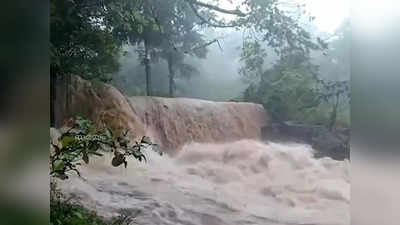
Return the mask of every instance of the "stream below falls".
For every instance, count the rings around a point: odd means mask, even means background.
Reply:
[[[308,145],[293,144],[265,143],[253,140],[242,140],[223,144],[204,144],[194,143],[185,145],[176,157],[171,158],[166,155],[161,156],[152,151],[145,151],[149,162],[141,163],[131,159],[126,169],[122,167],[115,168],[111,166],[111,155],[99,158],[92,157],[89,165],[80,167],[83,179],[73,175],[69,180],[58,182],[58,185],[66,195],[88,208],[96,211],[102,216],[110,218],[121,213],[135,215],[134,222],[141,225],[248,225],[252,224],[269,225],[350,225],[350,165],[348,161],[336,161],[329,158],[314,159],[312,155],[312,150]]]

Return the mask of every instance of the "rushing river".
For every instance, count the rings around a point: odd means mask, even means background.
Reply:
[[[350,181],[348,161],[336,161],[328,158],[314,159],[309,146],[271,143],[267,144],[252,140],[242,140],[226,144],[200,144],[194,143],[185,145],[176,157],[160,156],[152,151],[147,153],[148,163],[141,163],[131,160],[128,164],[128,168],[111,168],[111,156],[91,161],[89,166],[81,168],[83,179],[75,176],[65,182],[60,182],[59,186],[76,201],[106,217],[112,217],[122,212],[137,215],[134,221],[142,225],[246,225],[250,224],[271,225],[291,224],[314,225],[339,225],[350,224]]]

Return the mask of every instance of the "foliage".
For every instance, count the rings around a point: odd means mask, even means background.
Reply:
[[[95,213],[87,210],[81,206],[76,204],[71,204],[66,202],[54,201],[50,201],[50,224],[53,225],[107,225],[107,223],[103,220]]]
[[[230,28],[243,29],[245,36],[245,41],[243,47],[243,55],[247,63],[262,68],[263,63],[250,48],[257,45],[261,46],[255,48],[265,53],[264,44],[279,54],[285,54],[289,51],[295,50],[307,54],[312,50],[325,49],[327,45],[320,39],[313,39],[309,33],[300,25],[298,17],[293,16],[293,12],[301,12],[301,7],[296,5],[292,11],[287,10],[287,6],[282,7],[281,2],[275,0],[271,1],[247,0],[240,6],[243,11],[238,9],[230,10],[220,8],[213,4],[195,0],[150,0],[143,4],[136,4],[142,13],[143,20],[151,22],[139,24],[143,28],[135,29],[130,26],[122,26],[114,28],[118,33],[127,34],[122,36],[129,37],[129,42],[138,46],[146,40],[147,45],[138,52],[141,61],[149,67],[148,57],[144,52],[149,52],[152,62],[156,62],[160,58],[166,59],[168,66],[169,76],[170,96],[174,93],[175,85],[174,76],[189,77],[197,73],[196,68],[183,62],[186,55],[202,58],[206,57],[206,46],[215,43],[219,43],[217,39],[206,42],[201,34],[202,28]],[[231,21],[226,21],[218,15],[222,13],[234,16]],[[248,69],[243,69],[241,73],[251,75]],[[258,71],[258,76],[262,73]]]
[[[320,65],[320,76],[317,78],[319,97],[329,112],[328,113],[327,124],[329,129],[333,129],[338,120],[347,126],[350,124],[350,54],[350,24],[347,18],[337,30],[334,35],[325,56],[317,58],[315,61]]]
[[[81,165],[82,161],[88,164],[90,157],[94,155],[99,156],[103,156],[102,152],[113,152],[114,156],[112,160],[112,165],[115,167],[119,166],[123,164],[127,168],[127,162],[126,157],[131,156],[140,161],[146,161],[146,158],[142,151],[150,146],[155,145],[151,141],[149,137],[144,136],[139,141],[135,141],[132,145],[128,132],[124,132],[121,136],[114,135],[110,129],[106,128],[102,129],[98,129],[88,120],[78,117],[71,121],[71,127],[58,138],[58,143],[51,143],[52,150],[50,157],[50,174],[55,177],[62,179],[67,179],[68,177],[67,173],[73,171],[80,175],[77,166]]]
[[[301,14],[301,7],[297,5],[290,7],[277,0],[266,1],[254,0],[246,0],[237,9],[229,10],[221,8],[213,4],[195,0],[118,0],[96,1],[74,0],[51,0],[51,19],[50,23],[51,33],[50,43],[51,65],[51,73],[57,75],[76,74],[88,79],[99,79],[103,81],[110,81],[112,76],[119,68],[118,59],[122,53],[121,44],[129,44],[139,46],[145,42],[145,50],[138,52],[140,59],[146,65],[146,75],[150,78],[150,64],[149,57],[153,62],[160,58],[165,59],[169,65],[170,87],[170,92],[174,90],[174,77],[178,75],[184,78],[189,78],[197,73],[196,68],[184,62],[185,56],[204,58],[207,52],[206,47],[214,43],[219,43],[217,39],[206,42],[202,34],[203,28],[231,28],[242,29],[245,35],[244,56],[248,65],[250,61],[256,65],[260,64],[259,59],[255,60],[254,54],[259,54],[246,50],[254,45],[267,46],[279,54],[284,54],[288,51],[294,49],[306,54],[313,49],[322,49],[326,46],[320,39],[314,40],[309,33],[303,29],[296,14]],[[226,21],[220,14],[233,16],[232,20]],[[243,70],[243,74],[250,74],[247,70]]]
[[[173,97],[175,90],[175,77],[178,75],[183,78],[189,78],[197,73],[196,68],[184,62],[185,56],[191,56],[200,58],[204,58],[207,52],[204,46],[206,44],[198,29],[195,29],[197,22],[197,17],[190,8],[186,6],[182,0],[153,0],[148,2],[151,8],[151,18],[155,21],[160,28],[151,34],[151,39],[147,38],[151,46],[151,56],[152,62],[156,62],[161,58],[167,62],[169,79],[169,95]],[[144,54],[138,54],[143,60]]]
[[[279,121],[292,120],[304,120],[307,109],[317,106],[319,102],[314,79],[317,73],[318,67],[310,63],[309,59],[300,54],[293,54],[289,55],[283,56],[280,59],[271,69],[265,70],[260,75],[260,81],[254,81],[245,92],[245,100],[258,102],[263,104],[270,113],[273,118]],[[261,67],[259,70],[262,71]]]
[[[106,221],[94,212],[87,209],[80,205],[69,202],[57,187],[56,183],[53,179],[50,184],[50,224],[53,225],[129,225],[134,218],[123,214],[115,218],[110,222]]]
[[[246,0],[244,4],[246,9],[249,13],[244,17],[238,19],[238,23],[250,30],[249,31],[248,38],[250,38],[264,42],[278,54],[287,54],[287,51],[295,50],[296,52],[300,52],[305,55],[311,52],[309,50],[322,50],[326,48],[326,44],[322,40],[318,39],[314,40],[309,32],[306,31],[300,23],[300,18],[306,13],[302,10],[302,6],[298,4],[294,4],[293,6],[287,5],[283,2],[278,0],[265,1],[261,0]],[[310,21],[314,18],[310,17]]]
[[[118,59],[120,51],[119,43],[113,36],[108,27],[96,15],[102,14],[104,10],[99,5],[87,6],[84,1],[79,1],[51,0],[50,5],[51,9],[50,28],[51,31],[50,40],[51,72],[58,75],[73,74],[79,75],[87,79],[99,79],[105,81],[109,80],[111,73],[115,72],[118,68]]]
[[[291,55],[281,56],[280,60],[271,68],[266,70],[259,69],[260,73],[258,80],[250,79],[251,83],[244,93],[244,101],[251,101],[263,104],[270,113],[273,119],[280,121],[295,120],[310,123],[326,124],[331,130],[336,123],[338,116],[340,104],[345,104],[350,98],[350,94],[349,81],[332,81],[321,79],[319,72],[319,67],[310,62],[310,58],[306,57],[301,54],[292,54]],[[347,120],[342,113],[341,118]]]
[[[245,41],[242,47],[242,51],[240,57],[241,62],[245,65],[239,69],[239,74],[243,76],[247,81],[251,82],[255,80],[257,80],[262,76],[264,60],[267,55],[266,50],[262,48],[260,43],[256,41],[257,42],[251,42]]]
[[[147,1],[137,0],[118,0],[96,1],[74,0],[51,0],[51,16],[50,21],[51,35],[50,39],[51,49],[50,53],[51,57],[51,71],[57,75],[74,74],[80,75],[86,79],[99,79],[103,81],[110,81],[112,73],[118,71],[118,59],[121,54],[121,48],[122,44],[127,43],[135,44],[141,41],[145,35],[153,40],[157,38],[157,32],[159,28],[153,18],[143,13]]]
[[[328,129],[333,129],[338,119],[348,125],[349,121],[349,101],[350,97],[349,80],[349,47],[348,43],[349,37],[349,25],[346,21],[337,31],[329,46],[318,38],[314,44],[310,35],[299,30],[296,34],[292,33],[284,40],[278,35],[271,39],[248,40],[244,42],[241,57],[242,66],[238,72],[250,84],[244,94],[244,100],[262,103],[267,109],[273,118],[279,121],[292,120],[298,120],[309,123],[321,123],[327,125]],[[271,68],[267,68],[264,62],[267,56],[265,46],[273,47],[279,59]],[[317,50],[323,50],[324,54],[317,57]],[[297,38],[294,42],[290,38]],[[282,41],[273,41],[277,38]],[[311,55],[315,56],[312,60]]]
[[[317,84],[314,79],[318,76],[318,67],[311,62],[310,55],[311,51],[323,51],[327,49],[327,44],[319,38],[313,38],[311,34],[303,28],[299,21],[304,15],[300,5],[289,6],[275,0],[270,1],[248,0],[244,3],[247,13],[236,21],[241,27],[245,27],[248,31],[243,44],[240,59],[243,64],[238,73],[250,84],[244,95],[244,99],[248,101],[254,101],[263,104],[268,110],[273,118],[279,121],[290,120],[305,120],[309,110],[321,104],[318,97]],[[280,59],[269,69],[265,64],[265,60],[268,55],[266,50],[272,50],[275,55]],[[294,6],[295,10],[291,10]]]
[[[327,48],[326,43],[319,38],[313,39],[310,33],[306,31],[300,23],[300,19],[306,15],[303,9],[303,5],[276,0],[246,0],[234,10],[227,10],[210,4],[206,4],[196,0],[184,0],[193,10],[200,20],[200,24],[211,27],[243,29],[246,41],[255,42],[262,42],[272,49],[278,54],[284,54],[288,51],[295,50],[300,51],[304,54],[310,53],[310,50],[322,50]],[[233,17],[231,21],[227,21],[219,14],[227,14]],[[309,17],[310,22],[315,18]]]
[[[328,103],[332,108],[330,115],[328,126],[329,129],[332,130],[336,123],[338,111],[339,104],[342,103],[347,103],[347,105],[349,105],[350,97],[350,91],[349,82],[348,80],[342,81],[330,81],[318,80],[319,86],[320,86],[318,95],[319,99],[320,99],[326,103]]]

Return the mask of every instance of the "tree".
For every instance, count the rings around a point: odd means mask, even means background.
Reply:
[[[93,5],[88,5],[83,1],[73,1],[51,0],[51,18],[50,22],[51,34],[50,38],[51,46],[50,50],[51,56],[51,72],[54,76],[59,75],[76,74],[88,79],[99,79],[103,81],[109,81],[111,73],[115,72],[118,68],[118,58],[120,51],[120,42],[114,38],[111,31],[111,27],[107,27],[105,23],[101,21],[99,15],[105,12],[100,6]]]
[[[112,5],[112,8],[115,12],[107,19],[108,23],[112,24],[113,29],[112,30],[115,37],[122,40],[126,43],[133,45],[138,45],[143,44],[143,48],[138,51],[141,61],[145,68],[146,78],[146,93],[148,96],[152,95],[151,80],[151,59],[153,49],[161,43],[161,31],[160,23],[156,19],[154,11],[154,0],[136,0],[132,1],[126,0],[122,0]]]
[[[319,94],[319,98],[330,105],[331,105],[331,111],[329,115],[328,128],[331,132],[335,126],[337,120],[338,108],[341,101],[346,101],[350,100],[350,91],[349,82],[348,80],[342,81],[330,81],[318,80],[319,85],[320,83]]]
[[[314,65],[310,62],[310,58],[306,57],[300,53],[291,52],[289,55],[282,55],[272,68],[264,69],[247,62],[244,72],[248,70],[260,78],[254,81],[253,77],[249,77],[251,84],[244,94],[245,101],[251,101],[263,104],[271,114],[272,118],[277,121],[296,120],[304,120],[307,115],[307,110],[319,105],[319,101],[318,94],[316,90],[316,83],[314,78],[318,72],[318,67]],[[251,54],[252,58],[245,58],[245,60],[251,60],[256,56],[262,63],[264,53],[260,52],[255,55]],[[260,50],[253,50],[258,52]]]
[[[174,78],[179,70],[181,75],[196,73],[194,67],[184,63],[184,54],[200,57],[205,57],[205,51],[201,51],[210,44],[218,42],[218,40],[204,41],[198,31],[206,27],[221,28],[232,27],[238,29],[243,29],[247,32],[246,43],[257,42],[265,44],[280,54],[288,49],[295,49],[306,53],[311,49],[319,49],[322,43],[314,41],[308,33],[304,31],[294,16],[287,10],[282,10],[282,2],[275,0],[270,1],[250,0],[244,1],[240,8],[229,10],[210,4],[195,0],[116,0],[96,1],[72,0],[68,1],[52,0],[51,34],[51,77],[57,77],[56,74],[65,74],[74,73],[90,79],[110,80],[110,75],[118,69],[117,59],[121,51],[120,47],[124,43],[135,45],[143,45],[143,50],[139,54],[145,67],[146,77],[147,95],[151,95],[151,63],[158,51],[163,51],[163,57],[169,63],[169,71],[170,95],[174,95]],[[235,16],[231,21],[227,21],[218,16],[220,13]]]
[[[185,55],[190,55],[198,57],[205,57],[206,52],[204,48],[202,49],[196,47],[205,43],[201,35],[196,28],[198,19],[192,11],[185,5],[181,4],[185,2],[181,0],[153,0],[147,2],[149,8],[148,13],[149,18],[155,23],[155,27],[158,28],[143,32],[143,35],[135,35],[138,37],[146,39],[145,43],[144,56],[148,51],[146,46],[151,45],[151,57],[153,61],[157,61],[159,58],[163,58],[168,63],[169,79],[169,95],[173,97],[175,90],[175,84],[174,80],[177,72],[184,76],[190,76],[196,72],[195,68],[189,65],[184,63]],[[147,58],[145,62],[149,62]]]
[[[266,50],[262,48],[260,43],[256,41],[252,42],[247,41],[243,43],[242,51],[240,57],[241,62],[245,63],[244,64],[239,70],[239,74],[243,76],[249,83],[260,82],[263,77],[264,69],[264,60],[267,55]]]
[[[279,121],[286,120],[301,120],[304,122],[318,123],[323,122],[327,126],[329,130],[333,130],[337,122],[339,111],[341,105],[348,109],[348,100],[350,100],[349,77],[349,63],[348,22],[345,22],[338,30],[335,35],[336,38],[327,45],[323,46],[324,52],[320,57],[316,50],[306,51],[300,50],[296,48],[284,48],[278,53],[279,59],[272,68],[266,69],[264,63],[267,56],[266,52],[261,46],[260,42],[246,42],[241,55],[241,59],[244,64],[239,73],[250,82],[249,88],[245,91],[244,96],[245,100],[258,102],[263,104],[271,113],[273,118]],[[311,59],[311,54],[317,59]]]
[[[206,44],[201,34],[195,28],[197,24],[197,16],[187,7],[182,6],[181,1],[173,1],[167,3],[173,6],[169,8],[169,13],[161,12],[159,14],[172,14],[172,17],[168,20],[161,20],[164,21],[168,21],[168,23],[162,23],[164,30],[165,38],[159,55],[167,61],[169,74],[169,96],[172,97],[175,95],[175,88],[176,90],[175,80],[176,72],[179,71],[179,74],[183,77],[189,78],[198,71],[195,68],[189,64],[184,63],[185,56],[188,55],[200,58],[205,58],[207,52],[205,47]],[[168,9],[165,6],[164,9]]]
[[[54,102],[56,98],[56,89],[58,80],[65,81],[67,93],[67,97],[64,101],[68,112],[70,74],[74,74],[79,75],[86,79],[96,79],[107,82],[111,80],[111,75],[118,70],[119,66],[118,62],[118,58],[121,52],[121,47],[128,39],[128,32],[120,32],[120,27],[126,27],[125,31],[140,28],[144,21],[140,19],[140,1],[120,0],[95,1],[75,0],[51,0],[50,5],[51,9],[50,24],[50,56],[51,60],[50,65],[51,91],[51,123],[53,126],[55,121],[54,108]]]
[[[350,50],[351,40],[350,21],[347,19],[343,21],[343,22],[335,32],[330,39],[329,43],[329,47],[326,52],[326,55],[322,57],[316,57],[316,63],[320,64],[321,73],[322,77],[327,80],[337,80],[335,81],[344,80],[350,80]]]
[[[350,21],[346,18],[333,35],[332,39],[329,43],[329,47],[326,52],[325,56],[317,58],[316,61],[320,66],[320,78],[316,80],[319,84],[319,94],[322,101],[323,102],[328,105],[330,111],[327,126],[331,131],[336,125],[338,116],[342,116],[345,118],[349,118],[350,104],[349,105],[350,97],[350,90],[349,86],[350,80]]]
[[[313,40],[311,36],[299,23],[298,19],[294,14],[298,13],[301,5],[288,5],[276,0],[269,1],[251,0],[246,0],[234,10],[230,10],[219,7],[215,5],[195,0],[178,0],[174,2],[181,2],[185,10],[187,5],[191,9],[193,14],[197,17],[197,24],[201,27],[244,29],[247,34],[243,47],[243,53],[248,58],[247,62],[250,67],[258,67],[257,71],[251,71],[257,73],[260,78],[263,61],[259,56],[252,57],[251,54],[260,54],[252,51],[255,49],[265,53],[266,51],[260,47],[264,43],[278,54],[287,54],[284,52],[295,50],[303,53],[304,55],[309,54],[310,50],[324,49],[327,45],[320,39]],[[228,14],[235,17],[231,21],[227,21],[217,14]],[[170,77],[174,76],[174,66],[169,66],[170,73]],[[169,62],[173,64],[172,54],[169,54]],[[294,7],[295,11],[283,10],[282,8],[288,9]],[[171,84],[173,88],[173,79],[170,78]],[[170,95],[174,89],[170,88]],[[241,70],[243,75],[246,69]]]
[[[250,83],[252,88],[258,83],[262,85],[267,83],[262,79],[267,79],[264,60],[267,56],[268,51],[272,51],[281,59],[273,70],[279,74],[285,74],[283,70],[278,71],[279,64],[291,64],[286,61],[290,58],[304,59],[303,62],[308,61],[309,66],[309,55],[312,51],[325,50],[327,47],[326,43],[319,38],[312,37],[310,33],[305,30],[299,20],[305,15],[301,5],[297,4],[292,4],[276,0],[267,1],[253,0],[246,0],[234,10],[228,10],[211,4],[207,4],[196,0],[185,0],[200,20],[200,24],[209,27],[225,28],[230,27],[244,30],[244,40],[242,48],[241,60],[244,64],[239,73]],[[233,20],[227,21],[217,14],[228,14],[233,16]],[[296,62],[293,62],[290,69],[300,65]],[[309,20],[314,20],[310,16]],[[307,68],[313,70],[315,69]]]
[[[229,10],[195,0],[183,0],[189,5],[200,20],[200,25],[203,25],[216,28],[232,28],[245,30],[247,41],[259,41],[264,42],[278,54],[289,49],[294,49],[301,51],[305,54],[310,52],[310,50],[322,49],[326,48],[326,44],[320,39],[314,40],[309,33],[300,24],[300,18],[304,13],[300,4],[293,4],[276,0],[267,1],[259,0],[246,0],[234,10]],[[235,17],[230,21],[227,21],[217,14],[228,14]],[[313,16],[308,19],[312,20]]]
[[[97,78],[101,80],[108,80],[108,75],[118,69],[118,59],[119,47],[109,31],[103,28],[96,20],[90,20],[91,16],[101,13],[101,7],[90,7],[81,1],[74,1],[52,0],[50,3],[51,10],[50,21],[50,69],[51,91],[51,124],[54,125],[55,121],[54,109],[55,105],[57,80],[61,80],[66,82],[67,90],[65,102],[68,111],[69,94],[68,89],[70,74],[76,74],[89,79]]]

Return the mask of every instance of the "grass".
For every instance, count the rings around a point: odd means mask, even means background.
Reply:
[[[65,201],[59,200],[50,200],[50,224],[53,225],[109,225],[105,221],[94,212],[92,212],[79,205],[69,203]]]
[[[132,224],[132,220],[138,215],[133,216],[129,216],[128,213],[124,213],[117,217],[112,219],[111,221],[107,221],[95,212],[87,209],[80,205],[72,203],[68,201],[57,187],[56,183],[53,179],[50,184],[50,225],[127,225]]]

